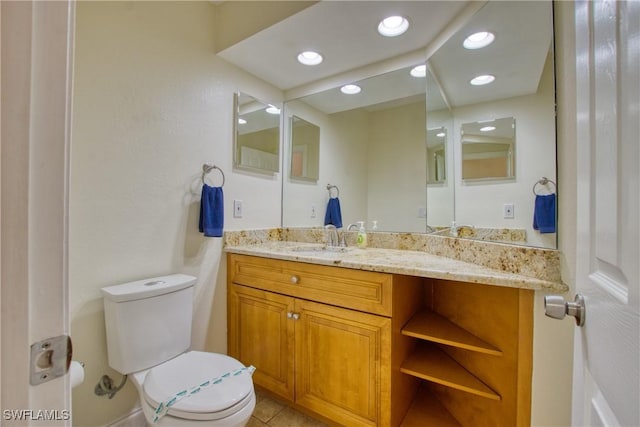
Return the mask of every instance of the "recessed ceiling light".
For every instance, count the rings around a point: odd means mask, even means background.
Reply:
[[[441,133],[436,134],[436,136],[441,138],[445,136],[446,134],[443,132],[439,132]]]
[[[480,128],[480,131],[483,132],[487,132],[495,130],[497,128],[494,126],[487,126]]]
[[[323,57],[319,53],[312,51],[304,51],[297,56],[297,60],[302,64],[307,65],[318,65],[323,61]]]
[[[354,94],[361,92],[361,88],[359,86],[351,84],[349,84],[342,86],[341,89],[340,89],[342,93],[351,95]]]
[[[470,80],[470,84],[475,86],[484,85],[491,83],[495,80],[495,76],[491,75],[480,75]]]
[[[410,70],[410,75],[418,78],[422,78],[426,77],[426,65],[422,64],[424,65],[419,65]]]
[[[494,33],[484,31],[475,33],[469,36],[464,40],[463,45],[466,49],[479,49],[487,46],[492,43],[495,39]]]
[[[241,118],[238,119],[238,124],[245,124],[248,122],[245,119]]]
[[[279,114],[280,114],[280,109],[272,105],[269,105],[265,110],[267,113],[276,115]]]
[[[382,35],[388,37],[393,37],[398,36],[406,32],[409,26],[409,23],[407,19],[401,16],[391,16],[384,19],[379,23],[378,28],[378,32]]]

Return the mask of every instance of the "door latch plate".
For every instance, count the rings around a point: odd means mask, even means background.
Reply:
[[[70,337],[67,335],[61,335],[56,337],[46,339],[32,344],[30,348],[30,385],[36,385],[41,384],[64,375],[68,371],[72,355],[72,346]]]

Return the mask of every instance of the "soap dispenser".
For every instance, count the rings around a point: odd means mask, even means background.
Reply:
[[[358,221],[359,227],[359,229],[357,235],[357,247],[362,248],[366,248],[367,246],[367,236],[366,231],[364,225],[364,221]]]
[[[451,223],[450,232],[450,236],[453,237],[458,237],[458,228],[455,221],[452,221]]]

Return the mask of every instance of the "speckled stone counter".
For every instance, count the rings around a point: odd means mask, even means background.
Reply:
[[[558,251],[420,234],[402,233],[369,233],[369,248],[359,249],[354,247],[355,233],[345,234],[349,248],[326,248],[324,244],[325,234],[323,229],[284,229],[250,230],[225,233],[225,251],[233,253],[372,271],[518,288],[559,292],[566,292],[569,288],[560,280],[559,256]]]

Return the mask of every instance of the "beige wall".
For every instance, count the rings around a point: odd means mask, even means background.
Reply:
[[[70,180],[69,272],[71,332],[74,342],[74,358],[86,362],[86,381],[73,390],[73,425],[88,427],[108,424],[136,408],[137,395],[131,382],[112,399],[94,396],[93,389],[103,373],[109,373],[117,383],[121,377],[107,366],[101,287],[146,277],[176,272],[197,275],[193,347],[226,352],[226,299],[225,272],[220,239],[203,237],[198,231],[200,175],[203,162],[214,163],[225,171],[225,229],[276,227],[280,224],[280,175],[266,177],[232,171],[232,128],[233,92],[237,90],[274,102],[282,100],[281,92],[216,57],[214,51],[214,6],[208,2],[79,2],[77,6],[73,128]],[[232,199],[244,200],[244,219],[232,218]]]
[[[367,188],[368,216],[368,228],[373,220],[377,220],[379,229],[385,231],[426,232],[426,218],[417,216],[419,208],[426,209],[426,129],[425,125],[426,115],[426,102],[418,102],[402,106],[371,112],[369,119],[369,126],[367,130],[368,140],[366,155],[368,170]]]

